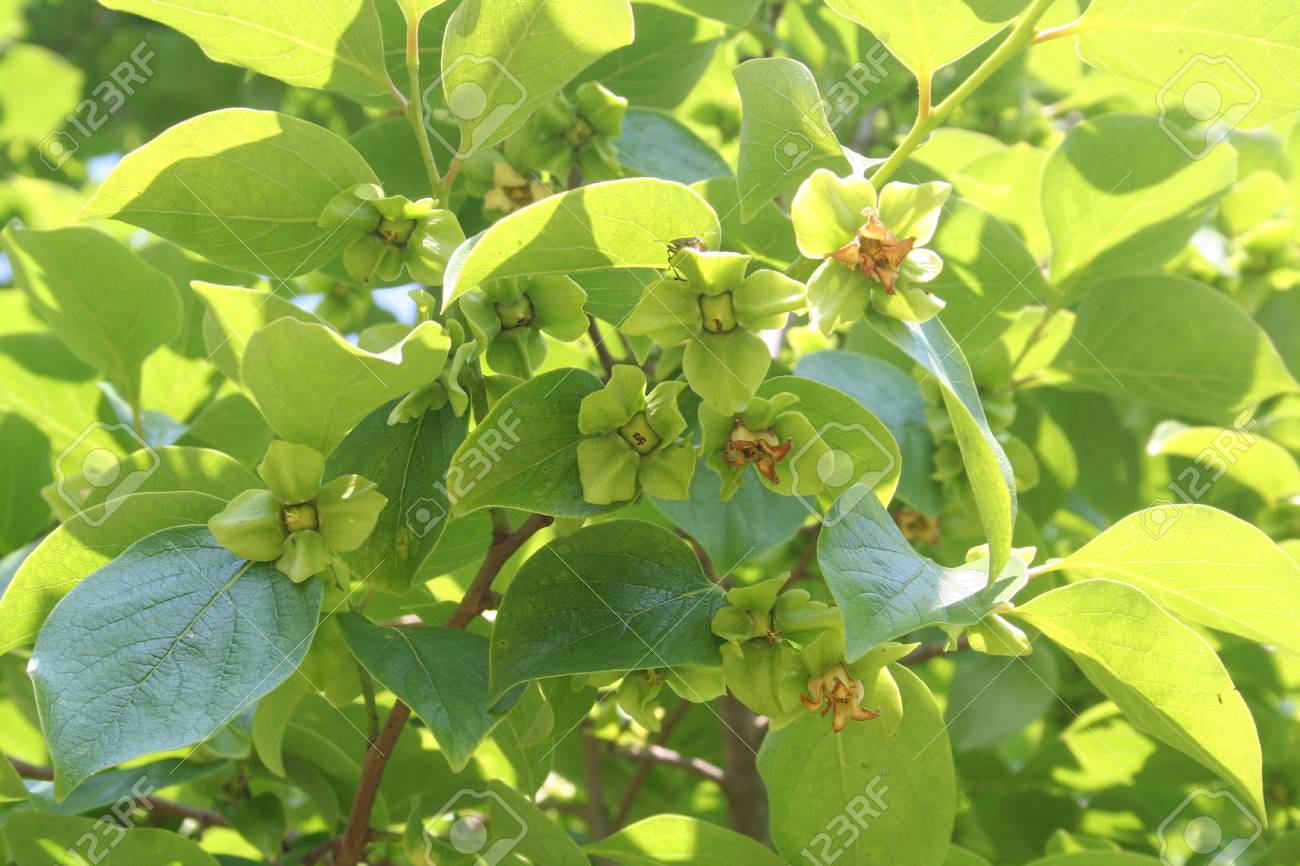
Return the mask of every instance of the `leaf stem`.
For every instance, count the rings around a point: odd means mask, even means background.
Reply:
[[[1034,26],[1054,0],[1035,0],[1030,8],[1018,22],[1008,36],[983,63],[950,94],[927,114],[919,114],[918,120],[890,157],[871,177],[871,182],[879,189],[899,168],[910,154],[925,141],[929,134],[943,122],[952,111],[985,82],[999,68],[1018,52],[1032,42],[1035,34]]]
[[[1063,25],[1036,31],[1032,40],[1032,44],[1039,44],[1056,39],[1076,35],[1081,29],[1082,17]]]
[[[408,21],[405,57],[410,89],[410,97],[405,109],[415,133],[432,191],[437,192],[442,188],[443,183],[434,159],[424,119],[424,111],[419,74],[420,65],[418,36],[419,32],[419,16],[413,16],[414,20]]]

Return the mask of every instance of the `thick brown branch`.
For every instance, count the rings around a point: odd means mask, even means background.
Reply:
[[[363,855],[370,834],[369,823],[373,806],[383,774],[398,739],[411,715],[411,709],[399,700],[394,705],[378,738],[368,749],[344,834],[338,844],[335,856],[336,866],[356,866]],[[533,514],[518,529],[508,535],[496,534],[481,566],[461,602],[444,624],[447,628],[463,628],[493,603],[491,584],[503,566],[520,547],[538,531],[554,521],[550,516]]]
[[[636,799],[646,782],[655,764],[653,756],[648,755],[641,757],[641,763],[627,788],[617,813],[610,827],[611,832],[615,832],[626,824]],[[659,733],[654,740],[654,745],[663,745],[693,704],[683,700],[664,720]]]

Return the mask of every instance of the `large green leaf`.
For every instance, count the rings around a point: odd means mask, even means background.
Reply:
[[[576,5],[565,0],[520,0],[505,4],[481,0],[464,0],[451,17],[444,32],[441,83],[446,102],[460,128],[460,143],[456,154],[462,158],[501,141],[519,128],[536,109],[595,60],[633,40],[633,17],[629,0],[592,0]]]
[[[758,755],[758,768],[767,789],[782,794],[771,798],[771,833],[776,847],[789,863],[835,862],[849,866],[928,866],[942,862],[950,842],[956,807],[956,788],[951,752],[940,711],[926,685],[908,670],[894,665],[889,668],[901,699],[901,714],[893,727],[880,720],[852,723],[837,735],[828,719],[806,713],[790,726],[768,734]],[[866,704],[896,714],[899,707],[871,703],[876,694],[869,693]],[[882,674],[878,683],[890,683],[889,675]]]
[[[578,80],[597,81],[635,105],[672,110],[680,106],[707,69],[726,33],[726,29],[720,22],[676,11],[663,2],[633,2],[636,37],[634,42],[609,54],[592,65]]]
[[[1009,658],[973,652],[960,654],[954,660],[954,673],[947,697],[945,717],[952,748],[957,752],[993,747],[1039,720],[1057,705],[1060,686],[1059,664],[1052,648],[1039,643],[1030,654]]]
[[[263,326],[280,318],[291,318],[304,322],[319,321],[315,316],[294,304],[287,298],[268,291],[196,281],[192,285],[193,290],[206,308],[203,323],[206,353],[226,377],[237,383],[241,381],[240,369],[248,341],[252,334]]]
[[[1067,374],[1074,385],[1132,401],[1139,400],[1173,412],[1222,423],[1231,423],[1244,408],[1275,395],[1300,389],[1264,331],[1236,303],[1218,291],[1184,277],[1168,274],[1150,274],[1104,281],[1088,290],[1079,308],[1072,339],[1053,363],[1054,368]],[[1212,321],[1213,329],[1201,325]]]
[[[1012,324],[1021,308],[1033,304],[1046,304],[1053,292],[1043,277],[1035,258],[1011,228],[999,219],[964,199],[954,198],[947,202],[930,247],[941,252],[944,269],[925,287],[946,301],[940,317],[966,351],[972,354],[992,342]]]
[[[1300,652],[1300,566],[1262,531],[1235,516],[1205,505],[1160,505],[1124,518],[1070,555],[1053,563],[1052,569],[1090,577],[1112,578],[1136,585],[1164,607],[1182,617],[1205,626],[1237,634],[1251,640]]]
[[[669,114],[647,109],[631,108],[623,118],[622,135],[616,143],[619,161],[624,171],[689,184],[715,178],[730,178],[731,170],[720,154],[688,127]]]
[[[196,843],[168,830],[140,827],[125,829],[110,824],[107,818],[77,817],[40,812],[23,812],[8,816],[4,826],[4,833],[17,866],[84,866],[89,856],[99,866],[135,866],[148,863],[157,866],[220,866],[219,862]]]
[[[520,508],[558,516],[587,516],[610,511],[611,507],[594,505],[584,499],[577,464],[577,444],[586,437],[577,428],[581,399],[603,387],[599,379],[585,370],[565,368],[547,372],[514,388],[497,402],[487,417],[475,427],[454,454],[447,475],[447,495],[456,516],[489,506]]]
[[[792,194],[800,183],[817,169],[825,168],[842,175],[849,173],[849,166],[827,117],[824,102],[812,73],[802,63],[788,58],[772,57],[749,60],[733,70],[743,109],[738,174],[739,193],[742,219],[748,221],[772,198]]]
[[[108,501],[101,494],[66,519],[29,554],[0,598],[0,653],[32,643],[53,606],[88,575],[102,567],[140,538],[166,527],[204,523],[240,491],[262,485],[254,474],[223,455],[202,449],[166,448],[155,450],[158,464],[133,494]],[[142,463],[136,454],[123,463],[129,474],[153,463]]]
[[[887,5],[865,0],[827,0],[827,4],[836,12],[868,29],[919,79],[928,80],[936,70],[960,58],[993,36],[1026,7],[1030,0],[909,0]]]
[[[195,40],[209,57],[219,62],[238,65],[298,86],[340,91],[361,96],[385,95],[391,86],[385,67],[378,15],[371,0],[333,0],[325,5],[306,0],[277,0],[274,4],[257,0],[185,0],[176,3],[159,0],[101,0],[103,5],[157,20]]]
[[[1073,853],[1056,855],[1033,861],[1027,866],[1157,866],[1161,861],[1141,855],[1115,851],[1083,851]]]
[[[286,317],[274,321],[250,335],[241,367],[242,380],[273,430],[286,440],[310,445],[322,453],[329,453],[355,425],[380,406],[432,381],[439,374],[451,343],[437,323],[423,322],[393,347],[377,354],[357,348],[328,327],[314,322],[302,322]]]
[[[872,314],[870,320],[875,329],[910,357],[938,382],[966,468],[991,551],[991,573],[996,574],[1008,558],[1017,509],[1016,488],[1011,466],[990,428],[968,364],[958,345],[937,317],[918,325]]]
[[[844,617],[847,657],[854,661],[884,641],[895,639],[929,624],[974,625],[1026,585],[1028,575],[1023,563],[1013,557],[991,582],[987,558],[970,561],[954,568],[946,568],[916,552],[883,505],[873,497],[863,497],[850,507],[839,501],[828,514],[818,541],[818,562]]]
[[[1178,473],[1175,483],[1189,496],[1200,496],[1207,490],[1205,486],[1225,477],[1254,491],[1270,506],[1276,506],[1278,501],[1300,494],[1300,465],[1288,450],[1280,444],[1245,429],[1227,431],[1222,427],[1190,426],[1177,421],[1166,421],[1156,426],[1147,445],[1147,454],[1180,457],[1195,461],[1198,467]]]
[[[555,539],[532,556],[519,570],[501,602],[493,632],[491,660],[491,693],[495,697],[526,680],[577,673],[619,672],[693,664],[717,665],[721,661],[709,623],[722,602],[722,592],[705,578],[693,551],[668,529],[639,521],[619,520],[587,527],[568,537]]]
[[[1260,744],[1251,713],[1213,649],[1201,636],[1167,612],[1139,589],[1112,580],[1094,579],[1071,584],[1037,597],[1015,611],[1015,616],[1032,625],[1065,650],[1097,688],[1118,705],[1135,727],[1197,760],[1229,783],[1261,818],[1264,814]]]
[[[681,501],[653,499],[654,505],[677,526],[701,543],[719,574],[726,574],[746,559],[761,556],[792,538],[808,518],[808,511],[797,498],[781,495],[764,486],[755,472],[745,472],[740,486],[731,499],[725,502],[720,500],[721,478],[701,458],[691,479],[689,499]]]
[[[1230,127],[1256,128],[1300,109],[1300,83],[1293,71],[1300,66],[1300,23],[1290,0],[1256,0],[1246,13],[1232,0],[1204,0],[1192,4],[1167,0],[1093,0],[1075,31],[1079,34],[1079,52],[1087,62],[1160,89],[1160,109],[1176,112],[1201,100],[1212,99],[1213,115],[1222,115]],[[1192,149],[1200,153],[1201,142]]]
[[[1058,286],[1120,274],[1153,272],[1179,252],[1234,181],[1236,157],[1232,147],[1217,147],[1202,160],[1189,160],[1152,117],[1116,114],[1085,121],[1072,127],[1047,161],[1042,180],[1042,208],[1052,242],[1051,279]]]
[[[796,364],[795,375],[823,383],[848,394],[873,413],[886,425],[899,447],[903,464],[896,494],[911,506],[931,516],[937,515],[940,505],[938,488],[931,478],[934,445],[924,414],[925,401],[915,381],[893,363],[847,351],[828,350],[804,354]]]
[[[15,282],[24,290],[38,312],[62,338],[71,351],[137,400],[140,386],[140,366],[146,356],[175,337],[181,328],[181,300],[169,276],[147,265],[123,244],[96,229],[77,227],[43,231],[27,230],[12,221],[3,232],[4,249],[14,270]]]
[[[673,814],[660,814],[635,823],[597,842],[587,845],[584,850],[590,855],[613,861],[621,866],[660,866],[665,863],[680,866],[719,866],[744,863],[748,866],[782,866],[785,861],[772,851],[753,839],[731,830],[693,817]]]
[[[41,499],[41,489],[52,481],[49,440],[33,423],[17,413],[0,410],[0,442],[4,443],[7,458],[0,466],[0,489],[5,490],[8,506],[0,514],[0,555],[10,552],[31,541],[50,518],[49,508]]]
[[[190,745],[209,737],[243,707],[274,688],[292,673],[307,652],[321,606],[322,586],[316,578],[294,585],[269,563],[246,563],[217,544],[205,527],[186,526],[162,530],[144,538],[81,583],[54,608],[41,631],[29,664],[44,731],[56,772],[56,793],[61,799],[93,772],[142,755]]]
[[[317,221],[334,195],[357,184],[378,182],[373,171],[346,140],[316,124],[275,112],[233,108],[208,113],[183,121],[123,158],[81,211],[82,218],[113,218],[136,225],[229,268],[284,279],[316,270],[331,259],[356,236],[355,231],[321,228]]]
[[[350,432],[328,458],[325,478],[354,472],[374,482],[388,501],[367,541],[357,550],[342,555],[355,575],[370,585],[399,595],[407,591],[421,563],[438,542],[446,528],[449,505],[444,479],[453,452],[465,438],[467,418],[457,416],[449,405],[402,424],[388,425],[388,416],[395,403],[381,406]]]
[[[477,747],[514,702],[500,702],[489,711],[488,686],[488,639],[463,630],[437,627],[381,627],[357,613],[348,612],[338,617],[347,646],[375,679],[408,705],[431,730],[453,771],[463,770]]]
[[[816,468],[826,486],[823,498],[829,501],[838,499],[848,507],[871,490],[882,504],[892,500],[902,471],[902,456],[888,427],[859,401],[832,386],[798,376],[778,376],[762,382],[757,395],[769,399],[780,393],[791,393],[799,398],[794,408],[806,417],[820,441],[830,449],[830,455],[819,461]],[[803,503],[819,517],[822,509],[809,499]],[[797,450],[790,455],[791,464],[800,457]]]
[[[670,257],[668,244],[681,238],[700,237],[711,246],[716,246],[720,232],[717,215],[696,192],[681,184],[658,179],[638,178],[597,183],[548,197],[509,215],[462,245],[453,256],[445,276],[444,307],[459,296],[485,282],[508,277],[552,273],[569,274],[618,268],[666,268]]]

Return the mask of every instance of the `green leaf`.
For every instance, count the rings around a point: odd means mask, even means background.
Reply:
[[[753,839],[726,828],[696,818],[674,814],[661,814],[640,821],[584,848],[589,855],[611,860],[621,866],[660,866],[665,863],[680,866],[717,866],[721,864],[746,864],[750,866],[782,866],[785,861],[772,851]]]
[[[130,457],[121,465],[128,475],[152,465],[152,456],[158,461],[139,488],[130,495],[109,500],[101,490],[45,538],[24,561],[0,599],[0,653],[33,642],[52,607],[85,577],[103,566],[136,541],[157,530],[173,526],[204,523],[239,492],[262,484],[253,473],[219,453],[189,448],[163,448]]]
[[[962,455],[991,551],[991,573],[996,574],[1008,558],[1017,510],[1016,490],[1011,466],[990,428],[969,367],[959,345],[936,317],[918,325],[868,313],[868,318],[875,329],[917,363],[938,382]]]
[[[808,518],[806,507],[797,498],[781,495],[765,487],[754,472],[744,472],[739,489],[729,501],[720,500],[721,479],[701,458],[692,477],[689,499],[680,501],[653,499],[654,505],[676,525],[700,542],[720,574],[726,574],[747,559],[760,556],[790,540]]]
[[[455,154],[461,158],[504,140],[552,95],[598,58],[633,41],[633,18],[629,0],[591,0],[578,7],[563,0],[521,0],[504,5],[481,0],[464,0],[452,15],[444,33],[441,83],[446,102],[460,129],[460,142]]]
[[[812,73],[800,62],[787,58],[772,57],[749,60],[732,70],[743,103],[738,179],[742,220],[747,222],[773,197],[791,195],[804,179],[821,167],[840,175],[849,174],[849,164],[828,121],[824,102]]]
[[[453,456],[447,475],[447,495],[456,516],[489,506],[519,508],[557,516],[581,517],[610,511],[610,507],[593,505],[584,500],[577,464],[577,444],[586,438],[578,428],[579,406],[584,397],[602,388],[600,380],[585,370],[566,368],[547,372],[516,387],[499,400],[487,417],[472,431]]]
[[[1077,28],[1079,53],[1088,63],[1161,89],[1158,104],[1163,111],[1183,111],[1185,103],[1214,98],[1214,120],[1224,120],[1228,127],[1256,128],[1300,109],[1300,83],[1289,71],[1300,65],[1300,25],[1288,0],[1259,0],[1245,16],[1231,0],[1214,0],[1190,4],[1156,0],[1097,0],[1091,3]],[[1204,138],[1190,147],[1198,154],[1205,144]]]
[[[458,418],[450,405],[409,422],[390,426],[386,420],[395,403],[383,405],[355,427],[331,454],[326,465],[325,478],[354,472],[375,483],[388,501],[367,541],[358,549],[342,556],[355,575],[371,586],[397,594],[406,593],[422,562],[441,538],[446,527],[449,505],[444,479],[454,450],[465,439],[467,418]]]
[[[498,798],[492,805],[492,815],[498,819],[494,824],[506,832],[522,832],[515,849],[530,862],[550,866],[589,866],[589,860],[566,831],[558,825],[530,799],[499,780],[493,780],[489,782],[490,792]]]
[[[187,0],[181,4],[156,0],[101,0],[104,6],[154,19],[192,38],[212,60],[241,66],[297,86],[338,91],[358,96],[386,96],[391,86],[385,67],[379,21],[371,0],[336,0],[324,5],[307,0],[278,0],[272,4],[255,0]]]
[[[0,513],[0,554],[8,553],[31,541],[49,521],[51,511],[41,498],[42,488],[53,480],[50,465],[50,446],[48,438],[33,424],[21,415],[7,411],[0,411],[0,442],[4,443],[6,458],[0,466],[0,489],[5,490],[9,506]]]
[[[464,770],[475,750],[514,702],[508,699],[489,709],[488,684],[488,639],[459,629],[435,627],[394,628],[375,625],[359,614],[347,611],[338,618],[348,648],[378,682],[411,707],[415,714],[429,727],[454,773]]]
[[[952,198],[947,202],[930,247],[942,253],[943,270],[924,287],[946,301],[939,316],[967,353],[972,354],[992,342],[1011,325],[1020,309],[1031,304],[1045,305],[1053,296],[1053,291],[1041,274],[1037,261],[1016,234],[1002,221],[964,199]]]
[[[1198,465],[1188,484],[1201,491],[1205,482],[1211,483],[1224,476],[1258,493],[1270,507],[1276,507],[1278,500],[1288,498],[1300,493],[1300,465],[1285,447],[1242,428],[1229,431],[1218,427],[1192,427],[1176,421],[1165,421],[1156,427],[1147,446],[1147,454],[1183,457],[1195,461]],[[1180,472],[1176,481],[1181,487],[1187,476]]]
[[[108,829],[106,818],[73,817],[40,812],[21,812],[9,816],[3,827],[17,866],[82,866],[86,861],[85,856],[98,857],[97,866],[134,866],[145,863],[169,866],[221,866],[216,859],[193,842],[171,831],[151,828]]]
[[[633,9],[636,37],[633,43],[615,51],[593,64],[579,79],[599,82],[635,105],[654,107],[670,111],[683,104],[691,91],[707,70],[726,34],[726,28],[720,22],[674,10],[664,2],[633,2]]]
[[[787,728],[768,733],[758,754],[758,768],[767,790],[782,792],[771,800],[771,833],[776,847],[789,863],[835,862],[849,866],[928,866],[942,862],[950,843],[957,798],[951,753],[941,714],[928,688],[911,672],[894,664],[876,683],[889,685],[891,673],[902,701],[894,736],[883,720],[850,723],[841,733],[834,733],[829,720],[806,712]],[[864,706],[886,707],[872,699],[879,696],[870,692]],[[897,704],[885,711],[898,713]]]
[[[620,164],[628,172],[688,184],[715,178],[730,178],[731,170],[719,153],[688,127],[668,114],[648,109],[632,108],[623,116],[622,135],[615,143]]]
[[[22,778],[14,767],[4,755],[0,753],[0,803],[7,803],[28,800],[28,792]]]
[[[1161,862],[1152,858],[1130,853],[1103,851],[1087,851],[1051,856],[1033,861],[1027,866],[1156,866]]]
[[[1218,291],[1184,277],[1168,274],[1150,274],[1138,277],[1117,278],[1091,287],[1080,304],[1072,338],[1052,365],[1067,375],[1074,386],[1151,404],[1164,410],[1228,424],[1244,409],[1271,396],[1300,389],[1265,333],[1236,303]],[[1197,324],[1214,322],[1212,330]]]
[[[1008,658],[971,652],[956,656],[954,674],[948,694],[945,717],[954,752],[994,747],[1046,715],[1057,703],[1060,686],[1059,663],[1050,647],[1039,645],[1028,655]]]
[[[1052,564],[1052,569],[1087,577],[1111,578],[1135,585],[1168,610],[1195,623],[1294,651],[1300,651],[1300,566],[1261,530],[1234,516],[1206,505],[1160,505],[1124,518],[1072,554]]]
[[[826,0],[831,9],[870,31],[920,80],[928,80],[936,70],[962,57],[992,37],[1025,8],[1030,0],[908,0],[888,6],[866,0]]]
[[[1202,160],[1189,160],[1152,117],[1116,114],[1085,121],[1073,126],[1047,161],[1042,180],[1042,208],[1052,242],[1051,279],[1058,286],[1123,274],[1153,272],[1182,249],[1235,179],[1236,155],[1231,147],[1217,147]]]
[[[1071,584],[1038,596],[1017,610],[1014,615],[1038,629],[1067,652],[1094,685],[1118,706],[1135,727],[1193,758],[1228,782],[1261,818],[1264,814],[1260,745],[1252,715],[1221,662],[1205,639],[1164,610],[1141,590],[1117,581],[1094,579]]]
[[[374,353],[359,349],[323,325],[283,317],[251,334],[241,368],[243,381],[272,429],[287,441],[310,445],[322,453],[329,453],[353,427],[380,406],[432,381],[440,373],[451,343],[437,323],[424,322],[385,352]]]
[[[203,326],[207,354],[226,377],[237,383],[241,381],[240,370],[249,339],[254,332],[273,321],[285,317],[304,322],[319,322],[315,316],[294,304],[287,298],[267,291],[195,281],[191,286],[206,308]]]
[[[698,561],[688,546],[667,529],[639,521],[619,520],[591,526],[548,543],[522,565],[502,600],[493,631],[491,659],[491,694],[495,698],[517,684],[532,679],[580,673],[619,672],[694,664],[716,666],[721,662],[709,622],[722,603],[722,593],[705,578]]]
[[[896,639],[929,624],[974,625],[1008,600],[1026,584],[1028,576],[1024,563],[1014,556],[991,582],[987,556],[949,569],[917,553],[883,505],[873,497],[863,497],[850,507],[840,499],[827,515],[818,542],[818,560],[826,580],[839,605],[845,623],[846,657],[852,662],[883,642]]]
[[[94,229],[78,227],[44,231],[27,230],[12,220],[3,233],[4,249],[14,270],[15,281],[30,299],[34,307],[76,355],[138,401],[141,362],[154,350],[173,339],[181,328],[181,300],[169,276],[149,266],[120,242]]]
[[[797,376],[780,376],[765,380],[758,390],[758,396],[769,399],[780,393],[791,393],[800,398],[793,408],[806,417],[816,434],[817,440],[829,447],[831,459],[819,461],[816,468],[826,486],[824,496],[829,500],[840,499],[848,507],[870,489],[881,503],[892,500],[902,469],[902,458],[892,434],[882,421],[855,399],[833,387]],[[822,508],[810,499],[800,498],[815,516],[820,516]],[[791,472],[799,456],[797,452],[790,455]]]
[[[316,270],[337,255],[356,233],[319,227],[318,220],[328,203],[341,191],[361,183],[376,183],[375,174],[347,140],[315,124],[275,112],[233,108],[202,114],[172,127],[121,160],[82,210],[81,218],[118,219],[145,229],[225,267],[284,280]]]
[[[966,849],[953,844],[949,849],[947,857],[943,862],[943,866],[991,866],[988,861],[976,854]]]
[[[79,101],[84,91],[85,73],[58,53],[34,44],[16,43],[11,45],[0,60],[0,140],[7,142],[16,141],[35,143],[50,140],[51,130],[57,130],[69,123],[67,115],[77,110]],[[13,7],[10,14],[21,14],[19,7]],[[39,88],[32,87],[32,82],[40,82]],[[57,159],[60,154],[56,151],[51,154]]]
[[[28,665],[56,774],[56,795],[61,799],[92,773],[144,754],[187,746],[207,738],[241,709],[289,677],[305,655],[316,626],[323,590],[316,578],[294,585],[267,563],[247,563],[219,546],[203,526],[164,529],[142,539],[76,587],[50,612]]]
[[[892,363],[846,351],[828,350],[806,354],[799,358],[795,370],[796,375],[819,382],[844,392],[880,418],[892,435],[901,453],[902,471],[896,494],[913,507],[931,516],[936,515],[940,508],[939,492],[931,477],[934,445],[924,414],[925,401],[915,381]]]
[[[668,243],[683,238],[700,237],[712,247],[717,245],[720,231],[716,214],[696,192],[681,184],[657,179],[641,178],[596,183],[548,197],[503,218],[482,233],[462,244],[448,264],[444,289],[444,308],[459,296],[485,282],[509,277],[556,273],[571,274],[615,268],[666,268],[669,260]]]

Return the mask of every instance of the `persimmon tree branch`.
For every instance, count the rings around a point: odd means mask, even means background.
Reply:
[[[157,814],[192,820],[199,824],[201,828],[218,827],[228,827],[229,823],[222,815],[212,810],[142,794],[134,799],[135,804],[147,811]],[[53,781],[54,771],[48,768],[37,766],[16,759],[8,758],[10,762],[21,778],[44,781]]]
[[[344,834],[339,841],[335,857],[335,866],[356,866],[363,854],[370,834],[370,817],[382,777],[397,741],[411,715],[411,707],[399,700],[394,705],[377,739],[368,747]],[[443,624],[449,628],[463,628],[493,604],[491,584],[503,566],[534,534],[554,522],[551,516],[533,514],[517,529],[507,535],[496,532],[483,562],[458,606]]]
[[[989,57],[947,97],[930,111],[925,110],[928,100],[928,84],[920,88],[924,92],[916,123],[886,162],[875,171],[870,180],[878,189],[896,172],[903,163],[952,112],[1013,56],[1034,41],[1036,24],[1051,5],[1054,0],[1035,0],[1007,37]]]

